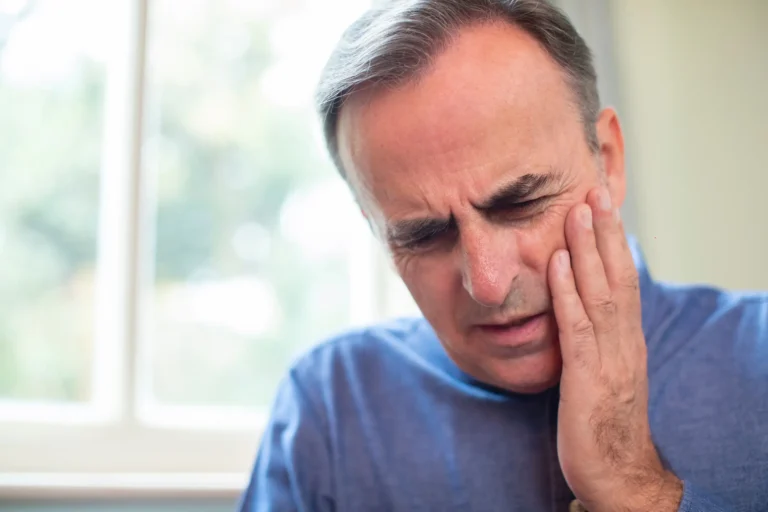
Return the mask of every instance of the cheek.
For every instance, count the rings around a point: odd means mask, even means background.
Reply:
[[[539,221],[528,229],[519,231],[517,239],[520,255],[524,265],[538,273],[546,274],[550,258],[556,250],[566,248],[565,231],[565,222],[569,207],[565,205],[552,205],[542,215]]]

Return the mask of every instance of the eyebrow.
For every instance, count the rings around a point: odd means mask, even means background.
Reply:
[[[389,242],[398,245],[406,245],[424,238],[438,235],[448,230],[456,223],[452,217],[447,219],[428,218],[399,220],[393,223],[387,230],[387,238]]]
[[[560,181],[561,177],[561,173],[556,171],[552,171],[547,173],[539,174],[530,173],[523,175],[504,185],[487,199],[479,204],[472,204],[477,209],[483,211],[507,208],[532,199],[538,194]]]

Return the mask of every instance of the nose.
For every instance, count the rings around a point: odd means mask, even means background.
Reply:
[[[461,234],[461,247],[462,257],[461,266],[463,286],[476,302],[486,307],[499,307],[504,304],[510,292],[512,284],[520,270],[520,265],[517,245],[514,235],[504,229],[491,229],[467,231]]]

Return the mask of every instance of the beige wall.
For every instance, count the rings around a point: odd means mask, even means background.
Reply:
[[[768,289],[768,29],[768,0],[614,0],[609,4],[613,23],[614,59],[619,106],[627,141],[636,230],[655,277],[682,282],[708,282],[731,288]]]

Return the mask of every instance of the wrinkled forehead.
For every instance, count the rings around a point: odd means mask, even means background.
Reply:
[[[467,29],[434,61],[429,70],[410,83],[394,88],[382,90],[370,89],[353,94],[342,109],[339,122],[339,154],[351,184],[362,201],[370,200],[384,208],[404,206],[395,203],[417,202],[426,189],[435,190],[453,183],[471,193],[467,188],[490,186],[491,181],[509,178],[509,172],[527,173],[534,167],[558,167],[557,159],[563,157],[571,138],[580,136],[580,118],[561,70],[535,40],[519,29],[506,25],[487,25]]]

